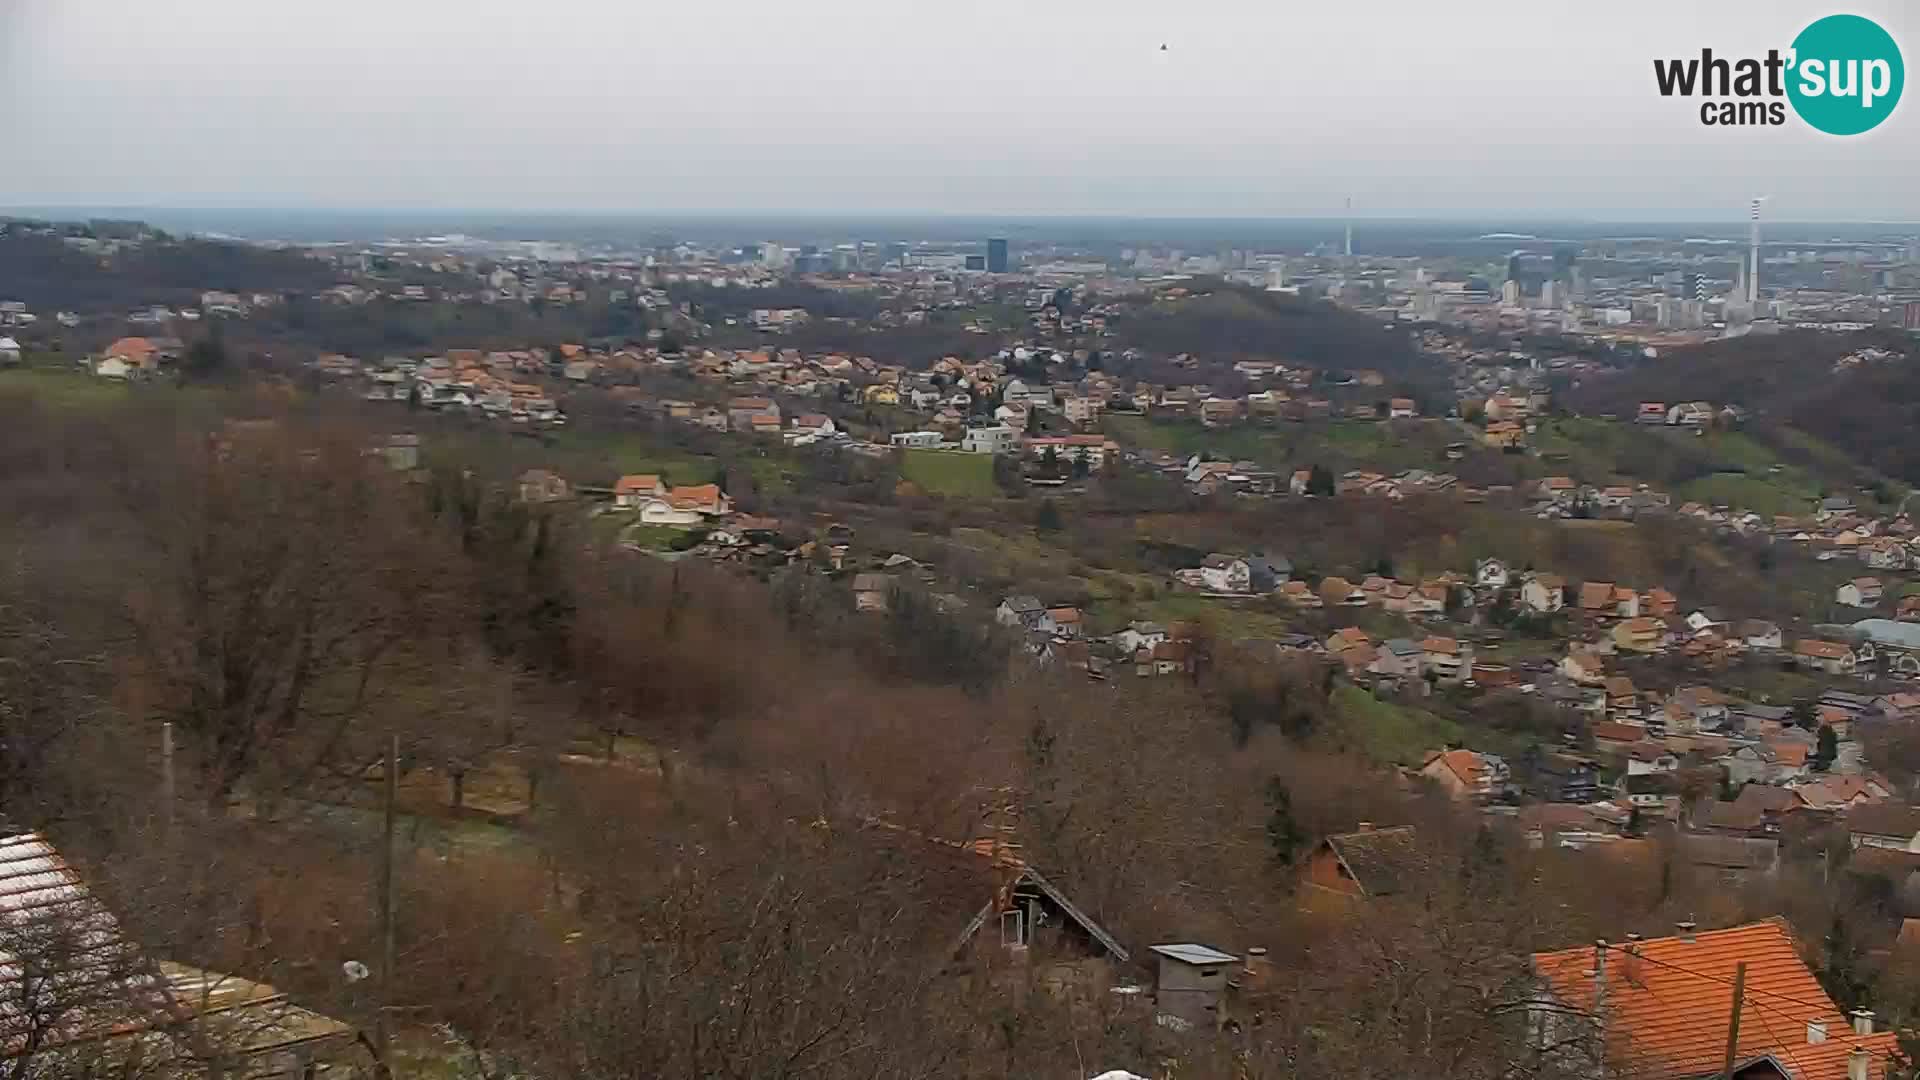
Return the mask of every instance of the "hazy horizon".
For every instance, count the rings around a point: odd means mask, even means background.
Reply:
[[[1768,218],[1809,223],[1920,221],[1920,104],[1905,103],[1881,129],[1857,138],[1828,138],[1805,127],[1703,128],[1692,102],[1657,95],[1651,61],[1710,48],[1733,57],[1785,46],[1819,11],[1777,0],[1726,8],[1635,0],[1577,13],[1537,0],[1493,0],[1479,8],[1293,8],[1220,0],[1181,7],[1075,0],[1040,6],[997,0],[941,9],[847,0],[803,8],[752,0],[641,8],[595,0],[553,0],[536,8],[494,0],[340,0],[321,9],[201,0],[186,9],[95,0],[13,0],[0,9],[0,143],[11,151],[0,177],[0,205],[470,215],[812,216],[1338,220],[1351,196],[1356,220],[1534,222],[1741,221],[1750,196],[1770,195]],[[1920,38],[1920,12],[1895,0],[1854,3],[1905,42]]]

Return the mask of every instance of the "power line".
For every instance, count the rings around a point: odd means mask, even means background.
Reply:
[[[1729,987],[1733,986],[1733,980],[1682,966],[1668,961],[1656,959],[1639,952],[1627,952],[1627,946],[1609,943],[1595,946],[1613,952],[1620,952],[1631,956],[1636,960],[1672,970],[1701,979]],[[1749,988],[1745,992],[1750,996],[1759,992],[1782,1001],[1808,1008],[1823,1011],[1837,1011],[1837,1007],[1830,1001],[1824,1003],[1808,1001],[1774,991]]]

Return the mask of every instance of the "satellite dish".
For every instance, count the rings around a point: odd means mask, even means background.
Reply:
[[[350,960],[342,964],[343,974],[349,982],[358,982],[369,978],[371,973],[365,964],[356,960]]]

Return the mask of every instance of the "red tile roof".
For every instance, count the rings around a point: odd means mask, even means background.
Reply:
[[[1637,956],[1616,945],[1606,949],[1604,981],[1586,974],[1596,966],[1594,945],[1533,955],[1533,966],[1559,1001],[1581,1011],[1605,1010],[1607,1054],[1625,1074],[1647,1077],[1697,1077],[1715,1074],[1721,1066],[1737,964],[1747,964],[1735,1061],[1743,1063],[1772,1055],[1795,1080],[1846,1080],[1848,1056],[1858,1046],[1871,1052],[1870,1078],[1881,1079],[1896,1044],[1893,1032],[1858,1036],[1802,960],[1784,921],[1770,920],[1743,926],[1637,943]],[[1808,1023],[1824,1024],[1825,1042],[1808,1043]]]

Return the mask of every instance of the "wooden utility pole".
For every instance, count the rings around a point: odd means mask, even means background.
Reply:
[[[395,959],[394,901],[397,785],[399,766],[399,738],[396,733],[391,739],[384,770],[384,815],[380,867],[379,921],[381,937],[381,956],[378,974],[378,993],[376,1023],[376,1044],[379,1057],[378,1067],[384,1075],[391,1076],[389,1015],[393,992]]]
[[[1737,963],[1733,988],[1731,1011],[1721,1073],[1723,1080],[1732,1080],[1744,991],[1744,984],[1747,966],[1745,960]]]
[[[173,723],[163,722],[161,734],[161,785],[162,817],[165,838],[171,841],[174,830],[176,789],[175,778]]]

